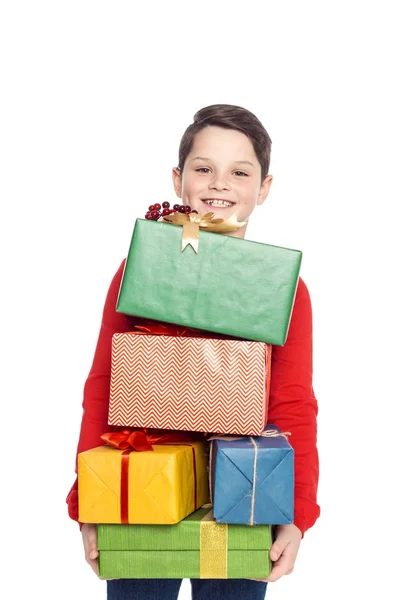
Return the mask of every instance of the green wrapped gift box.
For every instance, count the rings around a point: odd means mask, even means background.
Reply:
[[[181,325],[250,340],[283,346],[286,340],[296,292],[302,256],[301,251],[244,240],[217,233],[200,230],[198,254],[189,245],[181,252],[182,227],[168,223],[137,219],[134,228],[117,302],[117,312]]]
[[[179,523],[172,525],[139,525],[101,524],[97,525],[98,539],[100,578],[187,578],[206,579],[245,578],[265,578],[269,576],[271,568],[269,553],[272,542],[271,525],[258,525],[254,526],[217,524],[213,518],[210,508],[201,508]]]

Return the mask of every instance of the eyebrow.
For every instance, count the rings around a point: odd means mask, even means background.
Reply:
[[[251,166],[255,169],[255,165],[249,161],[241,160],[237,161],[234,161],[235,164],[246,164]],[[198,160],[211,161],[211,159],[206,157],[197,156],[193,158],[190,162],[195,160],[198,159]]]

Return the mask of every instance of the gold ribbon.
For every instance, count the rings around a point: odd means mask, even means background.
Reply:
[[[181,251],[182,253],[188,245],[191,245],[194,251],[198,254],[199,240],[199,233],[200,229],[216,233],[228,233],[236,231],[245,225],[248,221],[238,222],[235,215],[233,215],[225,221],[220,218],[214,218],[215,213],[211,212],[201,215],[194,213],[181,213],[177,212],[167,216],[161,217],[157,222],[165,222],[183,227]]]
[[[249,438],[254,448],[253,471],[253,479],[252,488],[251,505],[249,525],[254,526],[254,513],[256,489],[257,468],[258,460],[258,447],[253,436],[225,436],[213,435],[206,441],[212,442],[212,440],[232,441]],[[287,439],[291,434],[291,432],[279,432],[273,429],[266,429],[259,437],[279,437],[283,436]],[[213,500],[212,491],[212,451],[213,443],[210,444],[209,461],[209,494],[211,501]]]
[[[211,509],[202,519],[200,523],[200,579],[227,579],[228,555],[228,524],[217,524],[212,515]]]

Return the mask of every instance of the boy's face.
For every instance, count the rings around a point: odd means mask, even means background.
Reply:
[[[183,204],[189,205],[201,215],[210,212],[214,212],[217,218],[227,219],[234,214],[238,221],[244,221],[248,219],[256,205],[261,205],[267,197],[273,178],[269,175],[261,182],[261,167],[249,138],[239,131],[212,126],[207,126],[196,134],[191,152],[188,155],[182,173],[177,169],[173,169],[173,182],[177,196],[182,199]]]

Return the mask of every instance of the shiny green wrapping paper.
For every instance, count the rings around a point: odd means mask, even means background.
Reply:
[[[198,254],[189,245],[181,253],[182,227],[166,223],[137,219],[135,225],[123,275],[116,308],[118,312],[181,325],[250,340],[284,346],[287,337],[298,281],[302,257],[301,251],[239,239],[225,235],[200,230]]]

